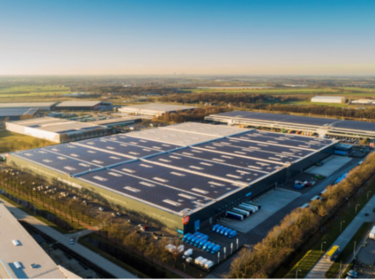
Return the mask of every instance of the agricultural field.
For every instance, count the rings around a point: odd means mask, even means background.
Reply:
[[[36,86],[34,85],[30,86],[24,85],[19,86],[5,87],[0,88],[0,101],[4,99],[15,99],[31,97],[33,98],[44,97],[53,97],[60,96],[64,94],[70,93],[70,88],[58,85],[40,85]]]
[[[216,89],[218,88],[210,89],[183,89],[182,91],[190,92],[195,93],[220,92],[233,93],[246,93],[261,94],[282,95],[305,94],[321,94],[330,93],[328,94],[339,92],[337,89],[327,87],[325,88],[282,88],[260,89]]]
[[[55,145],[55,143],[49,141],[20,134],[11,132],[5,130],[1,130],[3,131],[0,131],[0,153],[5,153],[7,152],[23,150],[35,148],[48,146],[53,145]]]

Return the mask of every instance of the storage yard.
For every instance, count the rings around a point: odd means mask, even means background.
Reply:
[[[182,234],[195,231],[223,216],[234,207],[245,201],[251,200],[283,183],[291,177],[332,154],[337,141],[301,136],[259,131],[226,126],[195,123],[185,123],[166,127],[110,136],[19,152],[10,153],[7,161],[49,178],[53,178],[79,188],[84,187],[98,192],[114,202],[134,211],[148,215],[170,228]]]
[[[225,123],[231,125],[239,125],[255,127],[263,127],[275,129],[286,130],[299,134],[304,133],[316,134],[323,137],[326,136],[341,138],[366,138],[375,139],[375,123],[345,120],[299,116],[282,114],[262,113],[247,111],[233,111],[224,113],[211,115],[205,118],[206,121]]]

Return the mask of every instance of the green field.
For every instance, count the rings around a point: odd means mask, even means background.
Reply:
[[[339,91],[336,89],[330,88],[326,87],[328,88],[285,88],[263,89],[183,89],[183,91],[195,93],[219,92],[234,93],[244,93],[265,94],[283,95],[296,94],[306,94],[329,93],[335,93]]]
[[[46,97],[61,96],[59,95],[70,93],[70,88],[62,86],[56,85],[34,86],[36,85],[29,86],[24,85],[20,86],[4,87],[0,88],[0,97],[1,99],[5,98],[36,97]]]
[[[0,131],[0,153],[4,153],[14,151],[23,150],[41,147],[57,144],[52,142],[45,140],[24,135],[3,130],[4,131]]]

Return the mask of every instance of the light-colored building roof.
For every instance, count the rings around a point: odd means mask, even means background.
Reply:
[[[190,106],[176,105],[170,104],[154,103],[148,103],[150,104],[133,105],[120,108],[120,109],[125,111],[130,110],[128,111],[134,110],[138,110],[142,113],[142,110],[152,111],[165,112],[177,111],[193,109],[197,108],[194,106]]]
[[[61,133],[66,131],[81,130],[87,130],[96,128],[100,125],[96,123],[72,121],[64,119],[48,117],[41,117],[43,118],[38,118],[19,121],[11,122],[14,124],[23,126],[37,129],[52,132]]]
[[[340,101],[345,100],[345,97],[343,96],[316,96],[312,98],[311,101],[317,100],[326,101]]]
[[[139,138],[183,146],[188,146],[209,141],[216,139],[221,136],[228,136],[249,131],[248,129],[234,128],[226,126],[194,123],[184,123],[182,124],[158,128],[156,129],[151,129],[128,133],[127,135]]]
[[[57,105],[56,108],[63,107],[92,107],[100,104],[102,102],[100,101],[64,101]]]
[[[48,255],[29,234],[3,204],[0,204],[0,278],[27,279],[31,279],[35,278],[42,279],[67,279],[75,274],[70,273],[64,273],[65,269],[61,269]],[[15,262],[18,262],[21,267],[17,269]]]
[[[206,135],[215,136],[228,136],[240,133],[243,133],[245,130],[241,128],[225,125],[210,125],[201,123],[191,122],[187,122],[179,124],[173,125],[172,125],[161,128],[171,130],[188,132]]]
[[[120,124],[129,123],[133,123],[137,120],[141,120],[140,119],[139,117],[132,116],[128,116],[130,117],[125,117],[108,119],[95,121],[91,122],[91,123],[99,125],[116,125],[117,123]]]
[[[375,104],[375,100],[371,99],[360,99],[358,100],[352,100],[351,103],[356,104]]]

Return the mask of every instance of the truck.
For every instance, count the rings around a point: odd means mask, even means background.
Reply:
[[[228,236],[228,234],[233,230],[229,228],[224,232],[224,234],[222,235],[227,236]]]
[[[245,202],[247,203],[258,207],[259,211],[261,208],[261,204],[251,201],[247,201],[249,202]]]
[[[220,226],[216,228],[216,233],[220,233],[221,229],[225,226],[220,225]]]
[[[184,242],[188,240],[186,239],[192,235],[191,233],[187,233],[187,235],[186,233],[182,239],[183,243]]]
[[[218,244],[212,243],[211,244],[207,246],[206,251],[209,252],[213,249],[211,248],[213,248]]]
[[[340,247],[336,245],[332,246],[330,250],[329,250],[325,256],[325,258],[331,260],[329,261],[334,261],[334,260],[338,255],[340,252]]]
[[[202,246],[203,251],[204,250],[206,250],[208,246],[212,244],[212,242],[208,241]]]
[[[232,238],[236,236],[237,235],[237,231],[235,230],[231,230],[228,234],[228,238]]]
[[[216,230],[220,225],[219,224],[215,224],[212,229],[212,232],[216,232]]]
[[[227,229],[228,231],[228,228],[227,227],[223,227],[220,231],[220,233],[222,236]]]
[[[369,234],[369,238],[371,239],[374,239],[375,241],[375,225],[370,232]]]
[[[214,254],[220,251],[221,247],[220,245],[217,245],[213,247],[211,251],[211,254]]]

